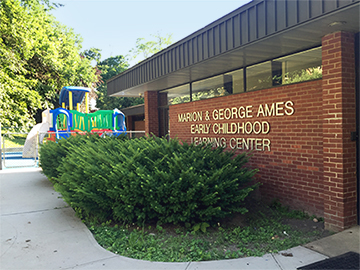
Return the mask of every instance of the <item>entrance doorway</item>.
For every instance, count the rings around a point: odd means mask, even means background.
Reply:
[[[170,135],[169,124],[169,110],[168,106],[163,106],[165,107],[159,107],[159,137],[167,137],[169,140]]]

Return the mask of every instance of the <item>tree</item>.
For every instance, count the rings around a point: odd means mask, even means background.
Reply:
[[[85,50],[85,51],[81,53],[81,56],[85,57],[91,61],[95,60],[98,63],[100,61],[101,57],[101,49],[95,48],[90,48],[89,50]]]
[[[129,64],[124,56],[119,55],[117,56],[108,58],[105,60],[97,64],[97,68],[101,71],[101,78],[102,82],[97,89],[98,93],[97,105],[96,105],[99,109],[110,110],[117,108],[120,109],[140,104],[144,102],[143,98],[119,97],[111,97],[107,95],[107,90],[106,81],[111,78],[124,71],[128,68]]]
[[[101,70],[102,84],[98,88],[98,94],[97,107],[101,109],[112,109],[116,108],[120,109],[144,103],[144,98],[122,97],[109,97],[107,94],[106,81],[111,78],[126,70],[130,66],[125,56],[120,55],[115,57],[111,57],[99,63],[98,63],[97,67]],[[134,59],[140,55],[141,55],[145,58],[149,57],[159,51],[170,45],[172,42],[172,36],[173,35],[169,34],[162,38],[159,33],[155,35],[151,35],[155,38],[155,40],[147,41],[143,38],[138,38],[136,42],[136,47],[129,51],[133,56]],[[88,55],[92,55],[91,53]]]
[[[142,55],[144,59],[145,59],[160,51],[168,46],[172,44],[172,34],[168,34],[164,37],[161,37],[159,33],[156,34],[151,36],[155,38],[155,40],[146,41],[144,38],[138,38],[136,41],[136,47],[129,51],[132,53],[134,59],[138,57],[140,55]]]
[[[81,45],[81,38],[70,29],[56,21],[49,11],[52,7],[47,0],[43,6],[40,0],[2,0],[0,4],[0,108],[0,120],[3,126],[26,129],[35,124],[35,113],[47,107],[52,108],[58,105],[58,95],[61,88],[67,85],[74,85],[92,87],[98,79],[96,71],[91,65],[91,61],[80,55]]]

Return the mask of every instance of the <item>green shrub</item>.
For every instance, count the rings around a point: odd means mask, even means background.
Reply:
[[[228,152],[221,148],[212,149],[211,146],[182,144],[175,139],[168,140],[157,138],[143,138],[128,140],[113,140],[109,138],[99,140],[91,141],[83,141],[76,147],[69,148],[65,158],[60,163],[55,188],[62,193],[64,199],[74,208],[81,212],[84,217],[91,216],[101,221],[112,219],[116,221],[131,223],[135,222],[139,224],[151,221],[157,221],[165,223],[177,223],[181,222],[195,224],[202,222],[214,222],[235,212],[246,213],[241,201],[257,186],[249,183],[256,172],[244,166],[248,160],[248,156],[244,153],[237,156],[232,152]]]
[[[88,133],[89,134],[72,136],[66,139],[60,139],[55,142],[51,141],[47,141],[43,144],[42,144],[39,152],[40,156],[40,164],[39,164],[42,169],[44,174],[54,183],[59,175],[57,169],[62,162],[63,158],[67,156],[71,152],[70,148],[79,148],[79,146],[88,141],[94,142],[98,140],[103,140],[96,133],[92,134]],[[113,137],[122,140],[126,138],[125,136]]]
[[[111,219],[112,200],[106,194],[108,188],[107,181],[107,176],[111,171],[111,166],[113,162],[118,162],[117,153],[111,149],[122,142],[113,138],[115,137],[107,137],[97,141],[85,141],[76,147],[72,147],[67,157],[64,158],[58,169],[60,175],[56,180],[55,189],[62,194],[65,201],[80,213],[83,218],[91,216],[102,222]]]

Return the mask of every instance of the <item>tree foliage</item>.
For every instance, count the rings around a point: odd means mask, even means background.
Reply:
[[[97,68],[101,71],[101,75],[102,83],[97,87],[98,93],[98,97],[96,106],[100,109],[108,110],[117,108],[120,109],[140,104],[144,102],[143,98],[121,97],[111,97],[107,95],[107,90],[106,81],[124,71],[128,68],[129,64],[124,56],[120,55],[108,58],[102,61],[97,64]]]
[[[116,108],[120,109],[144,103],[144,98],[126,97],[108,97],[107,92],[106,81],[115,76],[126,70],[129,66],[128,60],[125,56],[119,55],[120,56],[111,57],[101,62],[98,62],[97,66],[101,72],[102,83],[98,88],[98,92],[97,107],[100,109],[114,109]],[[134,59],[140,56],[147,58],[168,46],[172,43],[172,36],[173,35],[169,34],[163,37],[158,33],[152,36],[156,39],[154,40],[147,41],[143,38],[138,38],[135,47],[130,52],[133,58]],[[95,48],[94,51],[86,55],[90,56],[97,56]]]
[[[142,56],[143,58],[147,58],[160,51],[168,46],[172,44],[172,34],[168,34],[164,37],[160,36],[159,32],[158,34],[152,35],[150,35],[156,39],[154,40],[147,41],[143,38],[138,38],[136,42],[136,47],[129,51],[132,53],[134,59],[138,57],[138,56]]]
[[[95,48],[90,48],[89,50],[85,50],[85,51],[81,53],[81,56],[85,57],[91,61],[95,60],[98,63],[100,61],[101,57],[101,49]]]
[[[80,55],[81,45],[81,38],[70,29],[56,21],[49,12],[52,6],[48,1],[32,0],[21,1],[17,0],[2,0],[0,4],[0,110],[0,120],[3,126],[25,129],[32,126],[35,122],[34,116],[37,111],[47,107],[52,108],[57,105],[59,91],[63,86],[72,85],[91,87],[98,79],[96,72],[87,58]]]

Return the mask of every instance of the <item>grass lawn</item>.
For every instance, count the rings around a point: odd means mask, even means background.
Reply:
[[[2,135],[1,147],[4,147],[4,141],[5,143],[5,148],[14,148],[23,147],[25,143],[27,135],[28,134],[18,134],[12,135],[4,134],[6,135]]]
[[[114,253],[131,258],[154,261],[173,262],[178,262],[212,260],[218,260],[251,256],[261,256],[267,253],[276,252],[313,241],[320,238],[330,235],[330,231],[325,231],[322,219],[317,220],[300,211],[291,211],[277,203],[268,206],[259,202],[252,201],[248,207],[249,211],[246,215],[237,215],[207,228],[203,228],[205,232],[184,226],[148,224],[140,227],[133,224],[129,225],[124,225],[108,223],[99,225],[93,224],[88,225],[95,238],[101,246]]]

